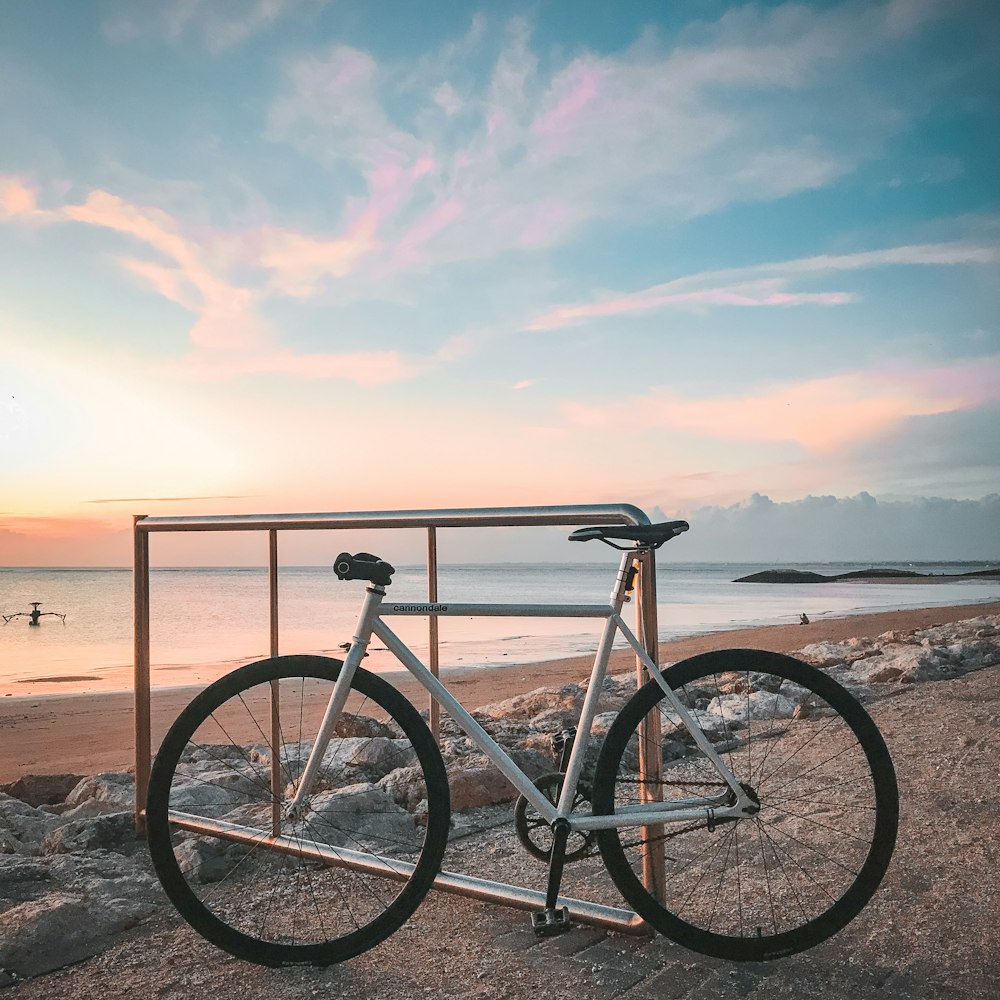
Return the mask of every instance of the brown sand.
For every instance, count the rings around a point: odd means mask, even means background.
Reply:
[[[130,768],[134,760],[133,694],[114,692],[103,694],[54,695],[4,698],[0,704],[0,782],[9,782],[26,773],[92,773]],[[986,604],[897,611],[818,620],[809,625],[783,625],[731,631],[661,643],[660,663],[670,662],[713,649],[752,647],[791,652],[813,641],[841,641],[856,636],[874,637],[890,629],[908,630],[1000,612],[1000,601]],[[580,656],[565,659],[493,669],[475,668],[444,671],[448,686],[465,706],[475,707],[541,687],[555,687],[589,677],[592,657]],[[197,691],[194,687],[154,690],[151,703],[154,748],[170,724]],[[389,679],[420,707],[427,697],[408,675],[389,675]],[[611,672],[622,673],[634,669],[634,656],[626,649],[612,654]]]

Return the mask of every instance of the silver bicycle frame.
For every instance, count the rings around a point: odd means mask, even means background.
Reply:
[[[408,603],[383,604],[385,588],[374,585],[367,588],[354,636],[301,780],[289,808],[293,816],[303,808],[347,697],[357,668],[374,633],[547,822],[564,817],[572,829],[581,831],[654,825],[659,823],[738,818],[753,804],[729,767],[717,753],[622,618],[635,552],[630,550],[623,553],[609,605],[556,605]],[[425,615],[431,613],[440,617],[573,617],[605,619],[578,728],[558,803],[553,805],[482,726],[381,619],[388,615]],[[729,789],[712,798],[680,799],[658,805],[654,802],[624,808],[606,816],[571,811],[590,739],[592,727],[616,632],[620,632],[662,689],[673,713],[679,718]]]

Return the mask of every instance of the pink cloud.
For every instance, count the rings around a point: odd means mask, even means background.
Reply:
[[[36,196],[33,188],[20,178],[11,176],[0,176],[0,217],[9,218],[32,215],[36,210]]]
[[[537,118],[531,127],[536,134],[547,137],[551,137],[560,133],[580,120],[584,111],[593,103],[598,96],[603,74],[597,66],[577,62],[571,65],[562,84],[562,92],[557,96],[555,106]]]
[[[315,295],[323,277],[343,278],[349,275],[360,259],[375,249],[374,230],[370,220],[364,219],[357,223],[349,233],[339,239],[325,239],[288,231],[270,231],[260,235],[263,246],[259,261],[262,266],[272,272],[271,287],[289,296],[305,298]]]
[[[856,302],[856,296],[848,292],[792,293],[774,290],[772,282],[753,285],[722,287],[664,294],[651,290],[587,305],[559,307],[531,322],[525,329],[535,331],[550,330],[593,319],[649,312],[668,307],[786,307],[808,305],[836,306]]]
[[[426,244],[460,218],[465,210],[464,204],[460,199],[451,198],[435,205],[416,221],[399,239],[393,252],[393,261],[398,265],[413,265],[418,263],[420,259],[418,251]]]
[[[988,365],[957,365],[947,368],[849,373],[795,383],[778,384],[751,394],[710,399],[686,399],[671,390],[659,389],[625,403],[599,406],[577,403],[564,404],[563,411],[572,423],[585,427],[614,427],[627,419],[640,426],[670,428],[725,440],[760,442],[791,442],[809,451],[832,452],[851,442],[872,437],[904,419],[973,408],[996,398],[1000,369],[993,358]]]
[[[259,354],[241,353],[207,355],[201,354],[191,356],[177,365],[175,370],[186,376],[207,380],[225,379],[230,377],[263,374],[279,374],[308,379],[335,378],[351,381],[361,385],[381,385],[412,377],[423,369],[422,365],[407,361],[396,351],[297,354],[286,350],[276,350]]]
[[[173,369],[189,377],[216,379],[273,372],[303,378],[340,378],[366,385],[382,384],[410,377],[420,369],[417,363],[404,360],[397,352],[296,353],[278,346],[274,333],[258,312],[264,293],[231,282],[209,244],[198,243],[182,234],[176,222],[165,212],[133,205],[105,191],[94,191],[82,204],[62,208],[60,218],[115,231],[138,241],[167,257],[169,264],[125,257],[122,266],[159,294],[196,314],[188,335],[195,351]],[[323,274],[347,275],[360,257],[371,250],[379,206],[375,199],[357,212],[353,227],[343,240],[321,240],[290,232],[272,231],[257,236],[257,257],[251,254],[253,239],[240,244],[244,262],[258,263],[275,272],[271,288],[287,294],[311,294],[318,278]],[[412,175],[387,165],[373,187],[390,201]],[[418,172],[428,168],[419,164]]]
[[[667,307],[761,306],[768,307],[810,305],[837,306],[857,301],[856,294],[841,291],[811,293],[786,291],[786,286],[797,276],[861,270],[887,266],[973,266],[993,263],[1000,259],[1000,247],[964,241],[953,241],[944,243],[907,245],[840,255],[825,255],[690,275],[635,292],[590,303],[560,306],[540,316],[527,325],[527,330],[549,330],[600,318],[648,312]]]

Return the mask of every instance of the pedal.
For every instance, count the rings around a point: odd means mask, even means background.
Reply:
[[[561,934],[571,929],[572,925],[567,906],[563,906],[541,911],[535,911],[531,913],[531,923],[535,934],[540,937],[547,937]]]

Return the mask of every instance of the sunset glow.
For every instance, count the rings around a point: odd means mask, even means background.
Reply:
[[[152,12],[123,0],[42,1],[5,8],[0,58],[0,564],[128,563],[131,514],[295,511],[625,501],[671,517],[749,502],[755,493],[789,504],[810,495],[979,502],[1000,490],[1000,200],[996,183],[1000,92],[991,57],[1000,42],[1000,21],[990,3],[674,4],[593,10],[559,2],[478,10],[462,4],[356,6],[351,15],[327,0],[218,6],[165,0]],[[230,558],[206,539],[205,562]]]

